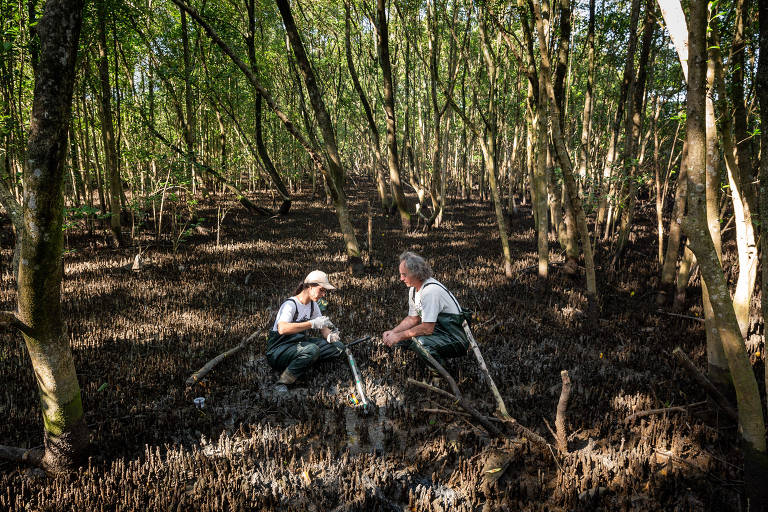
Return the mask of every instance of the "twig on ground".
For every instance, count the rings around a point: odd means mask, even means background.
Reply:
[[[718,406],[734,421],[738,422],[738,414],[729,401],[717,388],[695,365],[682,350],[679,346],[673,350],[673,355],[704,389],[713,399]]]
[[[423,412],[432,413],[455,415],[465,417],[470,417],[472,416],[468,413],[447,409],[438,408],[425,408],[421,409]],[[503,421],[497,418],[489,417],[485,417],[490,421],[498,422],[503,423]]]
[[[688,315],[686,315],[675,313],[668,312],[661,310],[657,310],[657,312],[670,316],[682,318],[695,321],[701,322],[705,322],[705,319]]]
[[[217,356],[209,361],[200,369],[189,377],[184,383],[188,386],[193,386],[222,361],[243,349],[250,341],[261,333],[263,329],[259,329],[243,339],[239,345]]]
[[[658,414],[661,414],[669,412],[681,412],[688,413],[690,408],[702,405],[707,403],[706,401],[702,401],[682,406],[675,406],[641,411],[631,414],[624,419],[624,423],[628,423],[634,419],[641,417]]]

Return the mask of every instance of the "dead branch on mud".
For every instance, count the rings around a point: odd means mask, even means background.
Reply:
[[[455,381],[449,373],[426,351],[419,340],[414,338],[414,342],[419,344],[425,357],[449,384],[454,394],[422,382],[417,381],[411,378],[407,379],[407,383],[435,392],[443,396],[453,399],[473,417],[492,435],[501,437],[502,433],[489,421],[491,420],[481,414],[462,396],[458,387]],[[508,418],[503,418],[505,424],[509,426],[516,435],[523,437],[542,447],[547,447],[548,443],[538,434],[520,424],[509,415]]]
[[[189,377],[185,382],[186,386],[192,386],[198,382],[217,365],[222,361],[243,349],[249,342],[261,333],[264,329],[259,329],[243,339],[240,344],[208,361],[203,367]]]
[[[680,363],[714,400],[715,402],[733,421],[738,422],[738,414],[729,401],[717,388],[695,365],[682,350],[679,346],[673,350],[673,354]]]
[[[629,415],[623,420],[625,424],[637,418],[643,417],[651,415],[662,414],[669,412],[679,412],[688,413],[690,408],[696,407],[707,403],[706,401],[702,401],[682,406],[676,406],[640,411]]]
[[[486,380],[496,402],[498,413],[505,421],[511,419],[502,398],[488,369],[483,356],[466,320],[464,320],[462,324],[465,333],[469,341],[480,368]]]
[[[705,322],[705,319],[688,315],[679,314],[677,313],[667,312],[659,309],[658,312],[666,315],[691,320],[699,322]]]
[[[37,466],[41,466],[44,452],[40,446],[32,448],[22,448],[0,445],[0,459]]]

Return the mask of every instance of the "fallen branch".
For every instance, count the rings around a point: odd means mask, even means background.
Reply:
[[[501,396],[491,376],[478,345],[469,327],[468,323],[465,319],[462,324],[465,334],[466,334],[481,370],[496,401],[498,413],[505,421],[511,419]]]
[[[23,463],[37,466],[41,465],[44,452],[40,446],[32,448],[22,448],[0,445],[0,459],[8,460],[14,462]]]
[[[677,317],[700,322],[705,322],[705,319],[688,315],[686,315],[675,313],[667,312],[662,310],[658,310],[659,313],[665,314],[669,316]]]
[[[561,372],[562,388],[556,412],[556,421],[555,419],[556,434],[555,438],[557,443],[558,450],[562,453],[567,453],[567,438],[565,426],[566,416],[566,412],[571,391],[572,386],[570,378],[567,370],[562,370]]]
[[[422,343],[415,337],[414,342],[418,347],[423,355],[428,361],[441,375],[449,384],[453,393],[452,398],[466,411],[482,425],[488,433],[495,437],[501,436],[501,431],[476,410],[461,393],[455,381],[445,368],[436,361],[432,355],[427,352]],[[446,391],[442,393],[448,394]]]
[[[717,388],[695,365],[682,350],[679,346],[673,350],[673,355],[704,389],[721,409],[734,421],[738,423],[738,414],[729,401]]]
[[[640,411],[629,415],[623,420],[625,424],[637,418],[658,414],[663,414],[669,412],[681,412],[688,413],[688,409],[708,403],[706,401],[702,401],[691,404],[682,406],[676,406]]]
[[[9,311],[0,311],[0,326],[5,326],[12,327],[19,323],[18,319],[15,312]]]
[[[437,408],[422,408],[422,412],[432,413],[453,415],[465,417],[472,417],[469,413],[447,409]],[[490,421],[498,422],[503,423],[503,421],[497,418],[489,417],[485,417]]]
[[[243,339],[239,345],[217,356],[209,361],[200,369],[189,377],[184,383],[188,386],[192,386],[198,382],[222,361],[243,349],[250,341],[261,333],[263,329],[259,329]]]

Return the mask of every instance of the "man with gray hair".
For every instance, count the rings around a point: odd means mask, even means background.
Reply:
[[[400,255],[399,273],[400,279],[409,289],[408,293],[409,313],[396,327],[383,333],[382,339],[384,344],[390,347],[396,345],[414,350],[419,356],[426,360],[423,350],[427,352],[440,364],[444,366],[444,359],[466,355],[469,343],[462,325],[469,312],[462,309],[454,296],[438,281],[432,277],[432,269],[422,257],[412,252],[406,251]],[[418,340],[420,344],[413,341]]]

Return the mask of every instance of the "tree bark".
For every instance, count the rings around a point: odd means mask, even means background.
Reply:
[[[386,117],[387,132],[388,162],[391,190],[400,214],[402,228],[405,232],[410,229],[410,217],[402,188],[397,147],[397,138],[395,105],[389,49],[387,15],[385,5],[385,0],[376,0],[376,17],[377,47],[379,55],[379,61],[383,76],[384,106]]]
[[[18,319],[24,326],[22,332],[37,380],[43,417],[45,444],[44,467],[53,472],[71,470],[82,460],[89,442],[88,430],[84,421],[80,390],[72,356],[62,317],[61,298],[64,201],[62,191],[67,133],[70,116],[83,3],[79,0],[48,0],[37,28],[40,39],[40,61],[35,74],[34,96],[24,172],[25,190],[23,205],[24,236],[22,240],[18,287]]]
[[[597,289],[592,247],[585,215],[574,178],[572,165],[565,143],[560,120],[560,113],[551,80],[551,69],[547,51],[541,51],[541,71],[552,111],[551,120],[552,134],[555,147],[562,166],[564,184],[572,207],[576,217],[576,221],[581,241],[585,264],[587,288],[587,295],[591,308],[597,308]],[[533,5],[540,48],[546,50],[547,44],[541,8],[539,1],[534,0]],[[560,0],[564,3],[569,0]]]
[[[300,70],[303,76],[314,112],[323,137],[327,157],[328,169],[327,179],[345,243],[350,267],[356,273],[362,272],[363,266],[359,248],[346,204],[346,198],[343,186],[344,178],[344,171],[337,145],[334,129],[308,58],[293,18],[288,0],[276,0],[284,25]]]
[[[598,211],[595,227],[596,235],[599,235],[602,225],[605,221],[608,202],[608,197],[611,186],[610,179],[612,175],[617,148],[626,101],[634,75],[634,61],[637,42],[636,36],[640,7],[640,0],[632,0],[628,38],[628,46],[624,72],[611,133],[611,137],[604,165]],[[608,233],[607,227],[604,233]]]
[[[110,228],[115,246],[120,246],[122,242],[120,215],[121,207],[120,198],[122,186],[120,179],[117,160],[111,101],[112,94],[109,77],[109,65],[106,40],[106,11],[105,0],[98,0],[97,4],[98,22],[98,30],[97,44],[99,57],[98,62],[100,85],[100,110],[102,125],[102,140],[104,145],[105,163],[105,173],[109,181]]]
[[[383,171],[383,164],[381,155],[380,136],[378,131],[370,104],[362,87],[352,59],[350,28],[350,15],[349,4],[345,0],[345,49],[347,66],[355,89],[360,99],[365,115],[371,140],[371,144],[374,154],[373,171],[376,179],[377,189],[381,206],[384,211],[389,207],[389,195],[386,186],[386,180]]]
[[[768,129],[763,129],[760,136],[762,149],[760,160],[759,174],[760,188],[760,234],[762,259],[761,272],[762,277],[761,286],[761,309],[764,325],[768,319],[768,267],[765,263],[768,258]],[[760,110],[761,126],[768,127],[768,0],[759,0],[759,39],[760,55],[756,80]],[[768,389],[768,363],[765,367],[765,379],[766,389]]]
[[[629,178],[627,199],[620,202],[626,205],[622,208],[621,225],[617,245],[612,264],[617,265],[625,249],[633,222],[637,191],[637,181],[635,177],[637,173],[639,160],[635,155],[640,141],[642,125],[644,115],[643,108],[647,70],[652,42],[656,23],[654,14],[655,4],[654,0],[646,0],[640,54],[637,75],[630,87],[632,93],[627,102],[627,120],[625,132],[626,136],[624,155],[625,168],[629,168]]]
[[[705,197],[706,137],[705,107],[706,85],[706,57],[707,3],[695,1],[691,6],[688,44],[689,48],[688,92],[687,96],[688,174],[690,185],[688,201],[688,212],[683,227],[690,241],[690,245],[699,262],[703,279],[707,283],[715,319],[725,351],[737,396],[739,419],[742,435],[749,448],[764,455],[766,450],[764,421],[759,391],[739,328],[723,271],[707,226]]]

